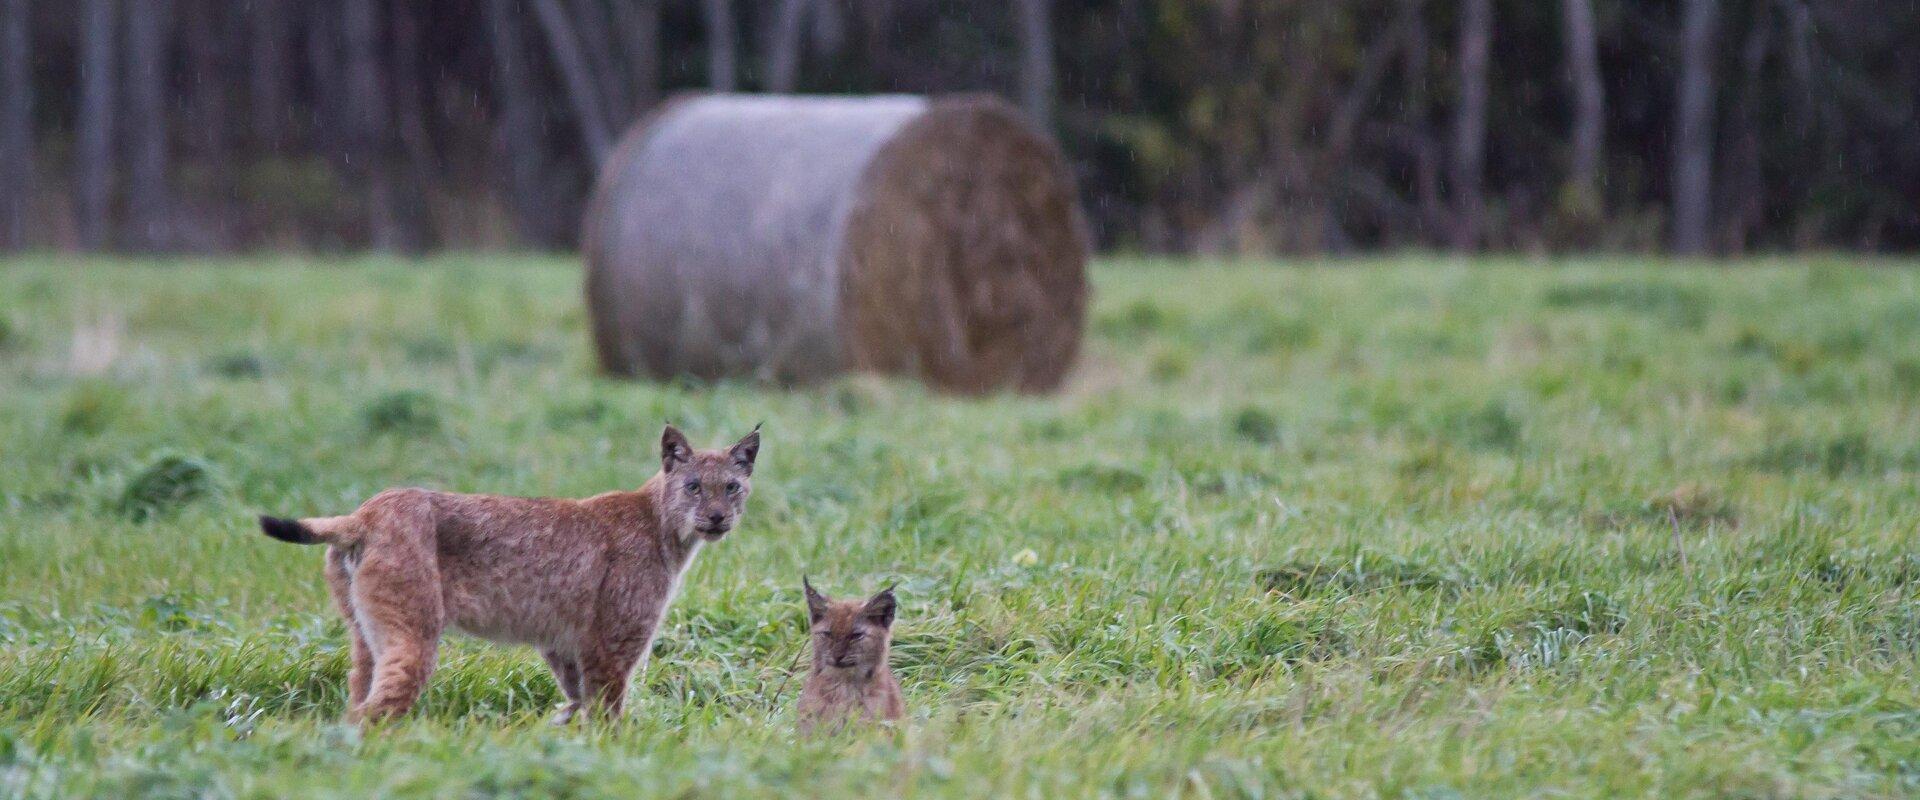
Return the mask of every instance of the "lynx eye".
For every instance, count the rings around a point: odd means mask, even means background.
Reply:
[[[848,637],[849,641],[857,641],[862,639],[866,636],[864,631],[855,630]]]
[[[738,481],[729,481],[726,485],[725,490],[728,495],[735,495],[740,491],[741,487]]]
[[[685,484],[685,488],[688,493],[695,494],[699,494],[701,490],[700,484],[696,481],[690,481]]]

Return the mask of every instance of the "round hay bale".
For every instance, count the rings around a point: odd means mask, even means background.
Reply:
[[[737,375],[794,384],[856,368],[916,376],[945,391],[1051,390],[1059,384],[1077,352],[1085,312],[1087,236],[1070,177],[1056,147],[1007,103],[984,95],[931,100],[915,96],[835,97],[712,95],[678,98],[630,131],[604,166],[586,219],[587,296],[600,363],[613,375],[715,379]]]

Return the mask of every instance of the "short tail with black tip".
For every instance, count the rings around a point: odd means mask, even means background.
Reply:
[[[349,517],[327,517],[296,520],[263,515],[258,518],[261,529],[267,536],[280,541],[302,545],[325,544],[344,544],[343,540],[349,538],[351,525]]]

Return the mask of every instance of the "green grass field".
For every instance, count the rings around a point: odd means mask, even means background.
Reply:
[[[860,376],[804,390],[609,382],[593,374],[575,270],[569,260],[450,257],[427,262],[107,264],[48,258],[0,263],[0,796],[530,796],[534,795],[1094,797],[1911,796],[1920,789],[1920,271],[1833,259],[1694,268],[1623,261],[1553,265],[1405,259],[1330,266],[1116,262],[1099,266],[1084,358],[1055,398],[942,399],[908,383]],[[711,445],[767,422],[759,479],[743,529],[700,556],[621,723],[559,729],[546,724],[558,693],[535,652],[454,638],[417,715],[368,735],[340,724],[347,650],[320,580],[321,552],[264,539],[252,515],[341,513],[388,485],[572,497],[640,484],[655,468],[655,441],[666,419]],[[804,644],[800,574],[847,595],[901,581],[896,658],[912,718],[900,731],[818,742],[793,738],[789,667]]]

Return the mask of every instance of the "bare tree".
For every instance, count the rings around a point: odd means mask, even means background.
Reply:
[[[125,84],[127,93],[127,116],[126,135],[131,152],[128,174],[126,246],[137,251],[167,250],[173,247],[167,181],[170,160],[167,103],[169,66],[167,47],[170,36],[173,0],[147,0],[126,5],[126,37]]]
[[[423,30],[417,9],[407,3],[396,3],[392,11],[392,55],[391,74],[397,133],[411,168],[426,170],[432,167],[433,147],[426,123],[425,91],[419,74],[424,62],[422,51]]]
[[[1597,32],[1591,0],[1563,0],[1563,28],[1568,78],[1576,98],[1570,138],[1572,144],[1566,197],[1582,219],[1598,219],[1604,211],[1600,188],[1600,166],[1604,143],[1605,107],[1604,88],[1597,55]]]
[[[1821,88],[1817,80],[1814,53],[1812,16],[1806,4],[1797,0],[1780,0],[1779,4],[1787,22],[1785,54],[1794,89],[1789,95],[1788,114],[1795,137],[1809,140],[1818,124],[1814,110],[1817,104],[1816,97]]]
[[[1658,248],[1719,254],[1778,247],[1916,248],[1920,230],[1907,187],[1920,184],[1911,99],[1920,92],[1920,19],[1856,0],[1676,0],[1659,4],[1608,0],[1403,0],[1192,3],[1168,26],[1160,3],[1012,0],[988,6],[937,0],[285,0],[0,0],[0,245],[191,250],[270,246],[415,249],[445,237],[484,245],[571,246],[596,159],[673,84],[787,92],[830,87],[935,93],[992,85],[1060,134],[1084,180],[1091,221],[1103,245],[1270,253],[1415,246],[1447,248],[1641,246],[1651,213]]]
[[[236,192],[232,95],[246,32],[242,19],[229,12],[231,0],[170,0],[175,3],[174,18],[183,21],[170,36],[178,36],[186,56],[187,82],[177,88],[180,99],[163,98],[162,107],[187,112],[172,126],[169,171],[187,160],[202,166],[205,189],[193,203],[211,213],[190,213],[177,186],[167,197],[174,206],[167,220],[175,249],[217,250],[233,238],[229,202]]]
[[[248,40],[250,55],[247,70],[249,81],[249,114],[254,143],[261,149],[277,153],[285,148],[285,125],[290,97],[288,83],[290,73],[288,0],[254,0],[249,8],[250,33]]]
[[[1733,129],[1721,174],[1723,185],[1720,192],[1725,234],[1723,239],[1728,250],[1736,253],[1746,251],[1751,233],[1762,226],[1765,207],[1759,110],[1768,81],[1762,73],[1773,38],[1773,16],[1765,3],[1754,6],[1752,20],[1741,50],[1741,80],[1735,106],[1728,117]]]
[[[718,92],[731,92],[737,89],[737,55],[736,28],[731,0],[702,0],[707,32],[707,56],[710,88]]]
[[[1317,160],[1315,184],[1324,187],[1325,198],[1312,204],[1329,241],[1341,246],[1347,239],[1331,199],[1345,188],[1363,196],[1369,193],[1352,181],[1343,179],[1343,173],[1349,170],[1359,128],[1369,105],[1376,101],[1382,82],[1413,39],[1422,17],[1424,0],[1399,0],[1392,23],[1362,50],[1357,69],[1348,81],[1345,93],[1332,111],[1323,147]],[[1372,192],[1372,197],[1379,198],[1388,192]]]
[[[418,241],[397,222],[393,187],[390,118],[387,89],[379,55],[380,25],[376,0],[343,0],[340,6],[344,51],[348,148],[347,163],[349,172],[363,189],[367,203],[367,220],[371,245],[379,250],[412,252],[418,249]]]
[[[603,0],[572,0],[573,16],[581,47],[596,81],[605,115],[605,122],[617,126],[626,121],[632,109],[628,81],[615,56],[614,27]]]
[[[1381,83],[1409,43],[1420,21],[1424,0],[1401,0],[1391,24],[1366,46],[1360,55],[1358,67],[1348,82],[1348,88],[1331,114],[1322,159],[1335,169],[1346,163],[1352,150],[1357,129],[1369,104],[1375,101]]]
[[[1454,218],[1451,241],[1455,251],[1470,251],[1479,246],[1483,228],[1485,203],[1483,193],[1488,85],[1487,79],[1493,33],[1493,16],[1491,0],[1464,0],[1458,44],[1459,84],[1453,131],[1452,187],[1454,194]]]
[[[804,39],[805,22],[812,4],[811,0],[780,0],[779,8],[770,32],[766,72],[766,90],[775,93],[790,93],[796,89]]]
[[[26,218],[34,180],[33,91],[30,65],[31,53],[29,0],[0,0],[0,251],[23,248],[26,242]]]
[[[1049,127],[1052,123],[1055,88],[1051,4],[1046,0],[1018,0],[1016,9],[1019,19],[1019,38],[1022,55],[1021,64],[1021,102],[1027,113],[1038,124]]]
[[[80,246],[95,251],[106,247],[111,226],[112,176],[115,172],[114,135],[116,98],[117,8],[117,0],[85,0],[82,8],[80,52],[81,83],[74,162],[76,218]]]
[[[1435,243],[1439,232],[1451,227],[1443,204],[1440,179],[1443,147],[1431,133],[1428,118],[1430,111],[1429,81],[1431,53],[1431,39],[1423,12],[1416,10],[1409,14],[1410,22],[1403,51],[1402,70],[1405,95],[1399,106],[1396,134],[1402,149],[1413,163],[1412,178],[1416,209],[1416,219],[1412,227],[1414,242],[1424,245]],[[1415,0],[1401,0],[1401,5],[1416,4]]]
[[[1704,254],[1709,248],[1713,148],[1714,82],[1713,65],[1719,13],[1716,0],[1685,0],[1680,43],[1681,74],[1676,89],[1676,112],[1672,164],[1672,247],[1681,254]]]
[[[630,106],[627,117],[617,121],[623,126],[630,124],[635,116],[649,108],[658,100],[660,88],[660,0],[614,0],[615,18],[622,50],[628,63],[630,86]]]
[[[195,196],[184,196],[177,185],[173,191],[173,248],[178,249],[229,249],[236,244],[238,216],[231,207],[238,195],[235,141],[247,135],[234,105],[246,57],[246,42],[251,29],[247,19],[233,12],[231,0],[174,0],[179,3],[179,33],[186,56],[187,81],[183,93],[190,116],[184,127],[184,143],[177,135],[177,150],[168,156],[175,170],[189,163],[200,166],[205,179]]]
[[[810,26],[809,48],[811,52],[823,55],[838,55],[846,45],[848,32],[847,9],[840,3],[815,1],[811,8],[812,22]]]
[[[566,239],[569,224],[562,216],[545,179],[548,169],[545,144],[541,134],[543,113],[539,103],[526,48],[526,36],[515,0],[487,0],[485,7],[488,36],[493,56],[495,91],[500,106],[496,114],[496,152],[504,166],[505,198],[523,238],[538,246],[557,246]]]
[[[417,7],[411,3],[402,2],[391,5],[392,60],[391,71],[396,133],[401,147],[396,180],[397,204],[395,210],[398,223],[412,239],[410,245],[422,249],[434,246],[437,238],[429,203],[429,188],[435,167],[433,146],[427,126],[425,91],[419,74],[423,65],[422,44],[423,31]]]
[[[311,137],[313,150],[337,163],[346,159],[346,102],[339,47],[339,26],[333,6],[317,3],[308,3],[301,7],[304,13],[300,20],[308,71],[312,78]]]
[[[594,74],[582,51],[578,34],[558,0],[531,0],[550,50],[560,71],[566,91],[575,113],[575,122],[587,153],[596,167],[612,150],[612,141]]]

